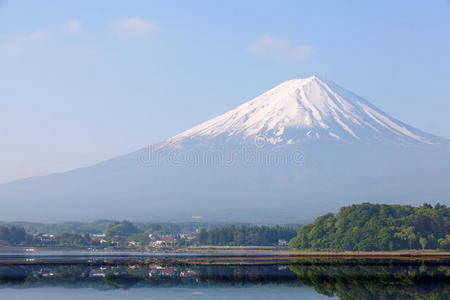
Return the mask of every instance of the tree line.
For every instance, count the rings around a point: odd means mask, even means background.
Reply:
[[[279,241],[282,240],[288,241],[296,235],[296,231],[293,227],[271,226],[236,226],[231,226],[207,230],[208,229],[203,228],[197,233],[196,242],[199,245],[235,246],[267,246],[278,245]]]
[[[11,227],[24,228],[27,233],[32,234],[46,233],[51,234],[76,233],[79,234],[102,234],[111,227],[123,222],[115,220],[97,220],[92,222],[74,222],[52,223],[19,222],[0,222],[0,226],[11,228]],[[215,222],[181,222],[177,223],[171,222],[132,222],[133,225],[143,232],[148,231],[164,234],[176,234],[184,232],[194,232],[199,228],[205,227],[203,228],[212,229],[231,225],[229,223]],[[234,223],[234,225],[254,225],[249,223]]]
[[[296,237],[290,241],[289,246],[296,249],[320,251],[387,251],[412,249],[416,250],[423,249],[431,249],[450,250],[450,208],[444,205],[437,204],[433,207],[427,203],[419,207],[395,205],[363,203],[342,208],[336,215],[331,213],[318,217],[313,223],[300,228]]]
[[[141,247],[145,247],[153,238],[169,235],[175,239],[170,246],[211,245],[236,246],[247,246],[278,245],[280,240],[288,241],[297,234],[293,226],[275,226],[237,225],[214,223],[207,224],[195,223],[189,224],[159,223],[150,223],[143,227],[141,223],[134,223],[127,221],[109,221],[102,224],[104,237],[94,237],[87,232],[82,233],[74,232],[65,232],[52,234],[39,232],[30,234],[24,227],[16,226],[6,226],[0,225],[0,246],[17,246],[50,247],[80,248],[89,247],[99,248],[114,247],[128,247],[130,242],[139,243]],[[188,239],[181,237],[186,229],[192,230],[190,234],[196,238]]]
[[[20,227],[14,227],[0,226],[0,245],[20,245],[25,244],[31,241],[32,237],[28,235],[24,228]]]

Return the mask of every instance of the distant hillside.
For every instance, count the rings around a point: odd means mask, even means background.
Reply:
[[[450,207],[438,204],[434,207],[427,204],[419,207],[396,205],[373,204],[365,203],[342,208],[337,215],[327,214],[319,217],[312,223],[301,228],[296,237],[290,241],[289,246],[297,249],[323,251],[327,250],[338,251],[380,251],[414,249],[435,249],[450,250]]]

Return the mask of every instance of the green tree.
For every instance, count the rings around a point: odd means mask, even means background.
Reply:
[[[428,241],[426,238],[422,237],[420,238],[419,239],[419,244],[421,245],[422,249],[425,249],[427,245]]]
[[[341,208],[337,214],[327,214],[319,217],[311,224],[302,227],[288,245],[292,248],[306,250],[331,251],[378,251],[412,249],[448,249],[447,237],[450,233],[450,208],[440,204],[433,207],[429,203],[418,207],[408,206],[364,203]]]
[[[118,223],[111,226],[105,231],[105,235],[108,237],[127,237],[134,234],[141,233],[142,231],[130,222],[128,221],[125,221]]]

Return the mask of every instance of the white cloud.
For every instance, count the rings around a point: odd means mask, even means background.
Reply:
[[[0,45],[0,49],[3,50],[16,50],[35,42],[40,42],[46,40],[49,36],[49,32],[45,30],[40,30],[25,34],[19,34],[10,38]]]
[[[139,37],[144,36],[157,30],[157,26],[156,23],[150,20],[141,18],[136,16],[131,17],[113,21],[108,27],[108,31],[119,36],[123,38],[135,38]]]
[[[38,30],[32,32],[13,35],[0,40],[0,51],[11,51],[18,50],[36,43],[42,42],[47,40],[51,37],[54,38],[59,36],[62,34],[73,34],[81,32],[81,21],[77,19],[70,19],[65,23],[52,26],[50,28]]]
[[[266,35],[264,35],[256,40],[249,44],[248,49],[250,53],[258,54],[262,54],[281,57],[287,58],[298,59],[304,59],[308,57],[312,54],[313,50],[311,46],[305,45],[294,45],[289,41],[284,39]]]
[[[72,19],[63,24],[63,27],[64,31],[68,32],[73,34],[81,32],[81,21],[78,19]]]

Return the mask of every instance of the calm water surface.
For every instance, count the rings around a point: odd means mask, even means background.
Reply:
[[[1,261],[0,266],[0,299],[84,299],[261,299],[339,299],[343,300],[364,299],[450,299],[450,260],[417,260],[413,261],[391,260],[362,260],[308,259],[292,261],[288,263],[253,262],[249,263],[243,262],[233,265],[167,261],[152,259],[134,259],[129,260],[99,259],[84,261],[57,262],[33,261]]]
[[[8,289],[0,291],[1,297],[5,299],[29,300],[41,300],[46,299],[50,300],[63,299],[89,300],[100,299],[159,299],[164,300],[193,299],[266,299],[270,300],[274,299],[309,299],[313,300],[330,299],[338,299],[337,297],[331,298],[318,294],[309,288],[299,287],[273,286],[264,286],[242,287],[238,288],[234,287],[222,288],[201,288],[197,289],[191,288],[165,288],[141,289],[137,288],[125,290],[102,291],[91,289],[79,289],[75,290],[71,289],[53,288],[34,288],[22,290],[12,289]]]

